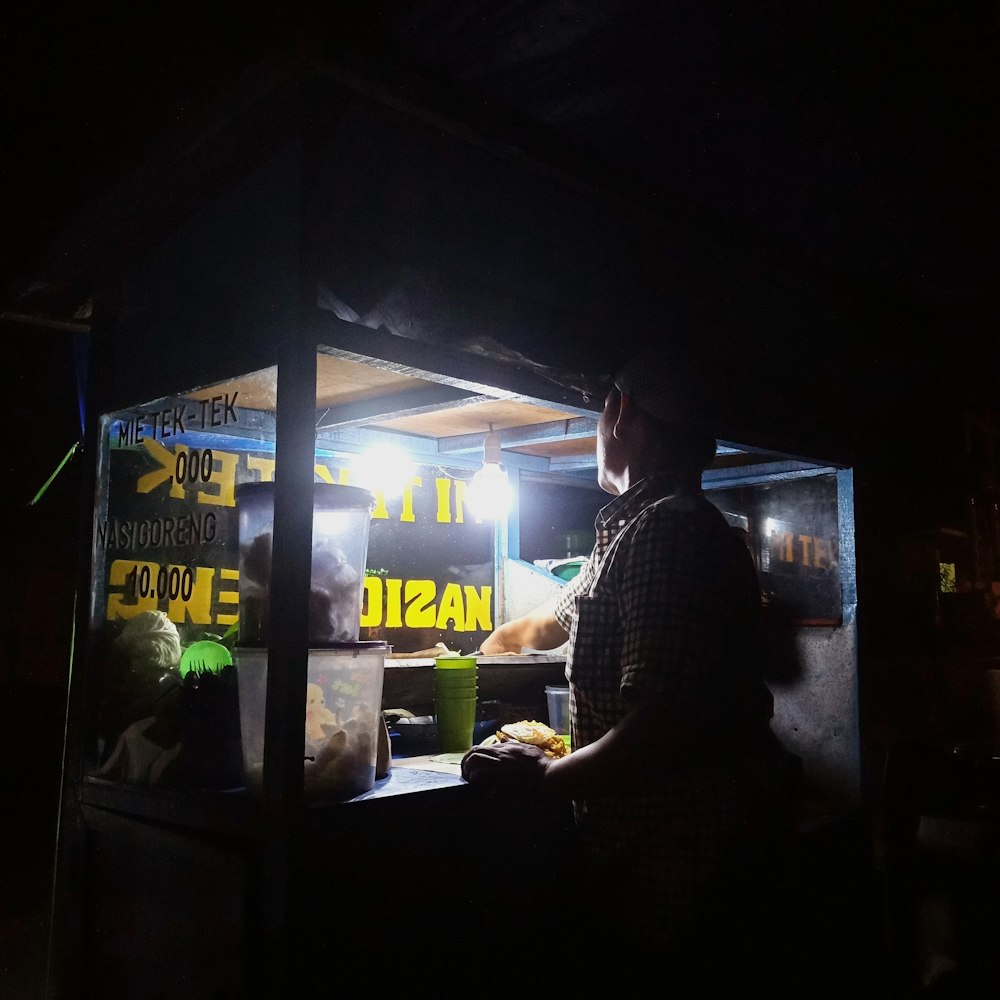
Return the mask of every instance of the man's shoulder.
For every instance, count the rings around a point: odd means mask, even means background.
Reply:
[[[632,523],[637,526],[647,523],[653,524],[663,521],[676,521],[680,520],[709,529],[717,528],[724,520],[719,512],[701,493],[673,493],[668,495],[650,497],[633,511]]]

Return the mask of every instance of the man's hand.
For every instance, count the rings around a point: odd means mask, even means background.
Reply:
[[[559,595],[557,594],[547,602],[533,611],[498,626],[481,644],[480,651],[483,655],[500,655],[506,653],[520,654],[523,649],[544,650],[554,649],[567,641],[568,634],[555,617],[553,610]]]
[[[511,790],[535,791],[551,759],[538,747],[511,741],[486,747],[474,747],[464,755],[461,765],[462,777],[469,783],[480,787]]]
[[[489,635],[480,645],[480,653],[483,655],[500,655],[510,653],[519,654],[522,649],[520,642],[515,640],[508,642],[504,640],[501,627]]]

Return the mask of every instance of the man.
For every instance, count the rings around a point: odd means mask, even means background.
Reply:
[[[652,350],[634,358],[620,370],[607,393],[596,436],[600,487],[616,497],[598,513],[596,547],[581,571],[547,606],[498,627],[481,646],[483,655],[555,648],[569,639],[566,673],[571,692],[572,754],[555,760],[533,747],[514,743],[471,750],[463,762],[463,775],[474,786],[532,788],[541,796],[572,799],[584,866],[575,879],[590,912],[584,928],[605,943],[610,962],[627,948],[629,969],[644,957],[676,985],[684,970],[700,988],[719,981],[737,940],[748,943],[757,917],[736,920],[747,902],[760,900],[792,818],[785,778],[790,758],[771,731],[772,698],[763,680],[765,657],[757,573],[745,543],[701,492],[701,474],[714,458],[717,408],[697,369]]]

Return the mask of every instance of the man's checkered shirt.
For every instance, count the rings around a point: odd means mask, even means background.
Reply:
[[[763,660],[759,619],[760,593],[752,560],[745,545],[714,506],[700,494],[675,493],[670,481],[649,477],[601,509],[596,522],[597,541],[591,557],[561,595],[554,613],[571,636],[567,673],[571,691],[573,749],[595,742],[619,721],[631,705],[650,693],[669,700],[679,711],[710,720],[724,744],[735,733],[768,727],[772,702],[760,676]],[[582,842],[610,865],[636,925],[635,932],[650,943],[668,939],[673,929],[685,923],[699,891],[720,861],[741,822],[742,781],[735,781],[733,762],[723,753],[682,773],[672,773],[648,761],[649,791],[641,795],[615,796],[574,803]]]

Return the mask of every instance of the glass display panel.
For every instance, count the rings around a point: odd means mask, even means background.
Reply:
[[[837,480],[833,473],[794,479],[782,479],[737,489],[708,491],[707,496],[726,515],[733,527],[743,535],[757,562],[763,597],[775,618],[806,625],[837,625],[843,618],[843,601],[840,574],[840,546]]]
[[[471,470],[435,466],[417,465],[412,486],[398,499],[379,493],[372,517],[362,625],[368,638],[387,641],[397,656],[425,651],[442,642],[449,650],[471,653],[494,629],[494,522],[480,520],[468,509],[467,496]]]
[[[539,482],[522,475],[519,488],[520,546],[518,558],[541,565],[573,557],[588,557],[596,541],[595,520],[600,509],[615,498],[598,488],[575,485],[560,486],[549,482]]]
[[[232,652],[238,635],[239,563],[236,487],[243,482],[274,478],[276,372],[273,368],[101,416],[88,651],[88,735],[83,768],[93,777],[151,787],[221,789],[244,783]]]
[[[467,500],[473,469],[413,462],[405,479],[394,488],[381,487],[365,475],[372,459],[363,442],[347,450],[331,438],[318,436],[315,470],[317,481],[369,488],[375,498],[368,541],[360,635],[361,640],[388,642],[395,657],[429,651],[441,642],[450,650],[471,653],[494,628],[495,524],[476,517]]]

